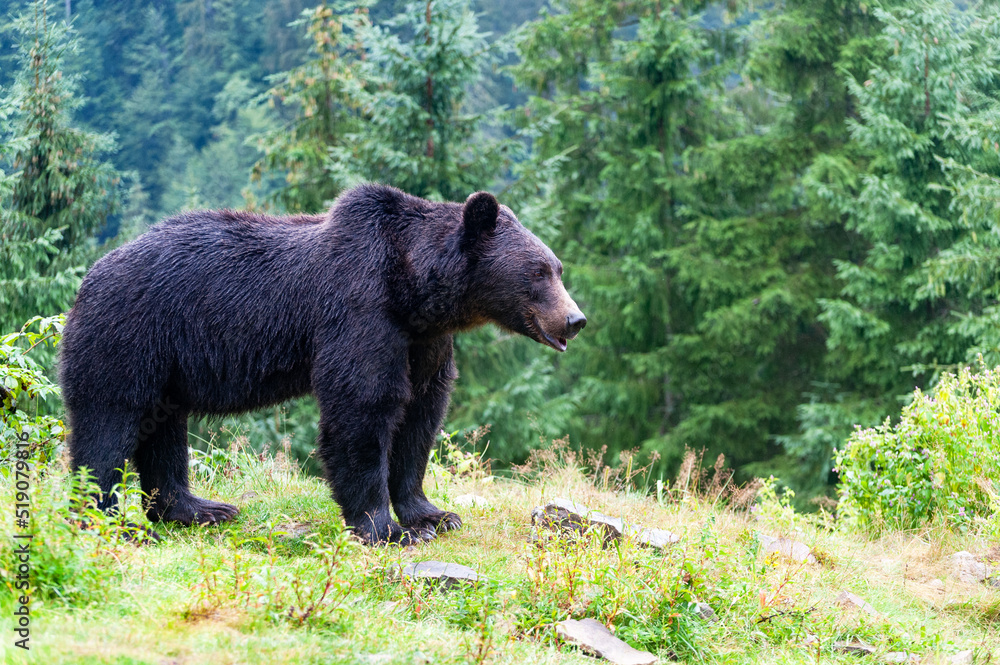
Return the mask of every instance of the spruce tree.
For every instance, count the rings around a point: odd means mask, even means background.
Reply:
[[[257,137],[256,141],[264,156],[253,167],[252,177],[256,182],[275,173],[284,173],[286,183],[272,194],[272,199],[287,211],[319,212],[341,191],[341,185],[330,176],[328,152],[341,143],[356,121],[353,103],[346,88],[357,85],[350,43],[344,44],[344,21],[367,21],[364,10],[359,8],[355,16],[337,14],[325,2],[312,10],[306,10],[297,25],[304,26],[311,43],[311,58],[302,65],[273,77],[271,89],[266,93],[269,103],[276,108],[280,123],[278,127]]]
[[[379,25],[366,21],[355,21],[352,33],[363,59],[355,65],[359,85],[347,88],[352,106],[358,110],[360,121],[342,142],[330,148],[331,173],[344,186],[360,180],[378,181],[392,184],[414,195],[441,200],[463,200],[467,195],[500,179],[509,167],[505,153],[514,146],[506,140],[488,140],[482,130],[489,114],[471,112],[466,96],[492,61],[495,49],[480,31],[468,0],[429,0],[407,3],[400,13]]]
[[[2,254],[11,261],[0,262],[0,298],[5,306],[0,316],[4,329],[16,329],[31,315],[53,315],[69,307],[84,270],[98,255],[95,238],[118,208],[120,179],[112,165],[101,157],[115,148],[112,137],[80,130],[71,124],[71,111],[81,103],[75,95],[76,79],[63,74],[63,59],[75,52],[77,41],[67,26],[51,19],[46,0],[37,0],[29,11],[14,22],[21,66],[8,102],[12,107],[4,128],[2,161],[7,164],[6,189],[1,191]]]
[[[805,497],[829,491],[832,446],[848,433],[842,427],[845,421],[864,422],[872,414],[850,409],[833,412],[814,409],[811,402],[837,403],[841,389],[825,373],[826,331],[818,319],[820,300],[838,291],[833,263],[851,254],[855,242],[845,229],[843,217],[817,197],[809,185],[830,177],[830,165],[853,157],[847,119],[856,111],[844,79],[846,73],[858,75],[884,56],[880,21],[867,5],[837,0],[785,0],[764,9],[747,27],[738,69],[740,80],[726,93],[726,104],[741,120],[737,134],[710,143],[689,157],[689,168],[696,185],[690,200],[691,221],[682,240],[670,253],[675,279],[695,315],[688,333],[678,338],[669,353],[684,367],[686,411],[665,442],[723,452],[743,464],[746,476],[776,474]]]
[[[857,250],[836,263],[841,286],[838,296],[823,300],[821,319],[830,331],[828,373],[850,396],[845,405],[856,411],[867,407],[883,417],[895,412],[914,386],[926,387],[943,370],[950,370],[982,353],[992,364],[999,360],[996,331],[992,325],[997,295],[996,195],[1000,166],[996,136],[997,94],[1000,89],[1000,23],[995,12],[980,12],[974,6],[960,12],[951,2],[929,0],[891,11],[874,10],[885,26],[881,37],[889,56],[861,76],[845,76],[858,110],[850,125],[856,158],[830,163],[830,177],[813,184],[815,194],[843,216]]]
[[[535,93],[519,114],[533,138],[533,167],[552,173],[537,212],[566,268],[567,282],[592,322],[567,355],[556,360],[559,380],[580,406],[570,428],[572,438],[592,447],[608,446],[612,453],[645,445],[660,454],[679,454],[656,441],[677,426],[684,381],[664,351],[692,320],[668,268],[669,250],[678,242],[687,218],[685,197],[692,180],[685,170],[686,155],[724,128],[714,107],[723,82],[711,48],[715,36],[701,26],[698,2],[667,6],[657,3],[605,3],[592,0],[575,0],[556,5],[553,13],[526,27],[518,43],[522,62],[514,69],[518,82]]]

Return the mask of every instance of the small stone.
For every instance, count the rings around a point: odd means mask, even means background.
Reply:
[[[758,538],[764,548],[765,554],[777,553],[798,562],[817,563],[817,559],[811,552],[811,548],[803,543],[786,538],[776,538],[762,534],[758,534]]]
[[[834,602],[841,607],[852,609],[858,609],[877,617],[881,614],[871,605],[859,596],[848,591],[842,591],[837,597]]]
[[[952,569],[952,576],[965,583],[973,584],[977,584],[986,580],[989,572],[986,565],[978,561],[974,555],[965,551],[961,551],[951,555]]]
[[[834,650],[843,653],[848,653],[861,656],[875,654],[875,648],[855,639],[849,642],[843,641],[836,642],[832,645]]]
[[[489,506],[489,501],[484,497],[474,494],[464,494],[454,498],[453,502],[455,506],[467,508],[470,507],[483,509]]]
[[[714,622],[718,619],[716,614],[709,604],[702,602],[693,603],[694,612],[702,619],[709,622]]]
[[[663,549],[680,541],[680,537],[669,531],[661,529],[636,527],[632,525],[625,525],[625,533],[636,540],[640,545],[657,549]]]
[[[449,588],[457,584],[473,584],[483,579],[472,569],[463,565],[437,561],[426,561],[407,564],[399,568],[401,577],[432,582],[436,582],[445,588]]]
[[[257,497],[259,495],[253,491],[246,491],[240,496],[239,501],[244,502],[252,499]]]
[[[974,654],[973,650],[964,650],[951,656],[949,660],[950,665],[971,665],[974,661]]]
[[[925,585],[931,588],[943,591],[946,585],[942,580],[935,578],[926,581]]]
[[[312,522],[290,522],[281,524],[275,526],[273,532],[280,537],[286,539],[302,537],[311,533],[314,531]]]
[[[579,620],[567,619],[556,624],[557,635],[566,642],[580,646],[585,652],[598,656],[618,665],[651,665],[657,662],[657,657],[650,653],[637,650],[616,637],[601,623],[593,619]]]
[[[903,651],[897,651],[895,652],[889,652],[883,655],[882,658],[886,663],[908,663],[911,659],[911,655]]]

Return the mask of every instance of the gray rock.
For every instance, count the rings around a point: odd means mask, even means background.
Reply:
[[[834,642],[833,646],[833,650],[843,653],[848,653],[860,656],[870,655],[875,653],[875,648],[860,641],[856,640],[849,641],[851,642],[843,641]]]
[[[951,555],[952,571],[952,576],[965,583],[976,584],[984,582],[987,578],[990,572],[985,564],[977,560],[973,554],[965,551],[961,551]]]
[[[617,665],[651,665],[657,662],[657,657],[650,653],[637,650],[616,637],[601,623],[593,619],[578,620],[567,619],[556,624],[557,635],[566,642],[580,646],[586,652],[608,660]]]
[[[484,579],[472,569],[463,565],[437,561],[424,561],[404,565],[399,570],[400,575],[406,578],[434,583],[444,587],[449,588],[457,584],[473,584]]]
[[[593,528],[602,531],[606,542],[615,540],[621,537],[624,526],[621,519],[606,516],[596,511],[591,511],[586,507],[566,499],[557,498],[544,506],[538,506],[532,512],[532,525],[548,528],[557,528],[568,534],[582,534]]]
[[[912,654],[902,651],[897,651],[895,652],[888,652],[882,656],[882,660],[888,663],[899,663],[918,662],[919,658],[916,654]]]
[[[695,613],[702,619],[709,622],[714,622],[718,619],[716,614],[709,604],[702,602],[693,603]]]
[[[641,527],[624,523],[621,518],[608,516],[566,499],[558,498],[545,505],[536,507],[531,513],[532,523],[535,527],[560,530],[565,534],[572,536],[581,535],[592,529],[597,529],[603,536],[606,543],[617,540],[626,535],[642,546],[662,549],[678,542],[680,537],[666,530]]]
[[[680,541],[680,537],[672,532],[663,529],[636,527],[632,525],[625,525],[625,534],[634,539],[642,546],[649,547],[656,549],[663,549]]]
[[[837,597],[834,602],[839,606],[850,609],[857,609],[876,617],[881,616],[879,612],[871,605],[859,596],[848,591],[842,591]]]
[[[974,652],[971,650],[964,650],[951,656],[949,660],[950,665],[971,665],[974,661]]]
[[[816,564],[817,560],[811,552],[811,548],[803,543],[783,537],[779,538],[775,538],[764,534],[758,534],[758,539],[761,543],[764,549],[765,554],[777,553],[798,562],[806,562]]]
[[[474,494],[464,494],[454,498],[453,503],[459,507],[464,507],[485,508],[489,506],[489,501],[484,497]]]

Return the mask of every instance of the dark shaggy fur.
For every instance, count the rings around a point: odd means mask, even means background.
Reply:
[[[233,211],[187,213],[164,221],[139,238],[103,257],[87,275],[68,318],[61,345],[61,382],[71,427],[70,445],[74,467],[88,466],[99,481],[104,509],[113,508],[112,486],[119,481],[126,458],[133,460],[149,500],[147,514],[151,520],[210,523],[233,518],[236,507],[192,496],[188,487],[187,419],[190,414],[233,414],[264,407],[312,392],[321,406],[319,453],[346,523],[367,543],[417,541],[461,525],[460,517],[431,505],[421,489],[429,453],[446,410],[453,380],[452,333],[492,322],[561,350],[586,321],[561,284],[559,259],[489,193],[473,194],[465,204],[427,202],[386,186],[365,185],[343,194],[326,216],[278,218]]]

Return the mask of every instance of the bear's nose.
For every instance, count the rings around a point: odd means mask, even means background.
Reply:
[[[579,331],[585,327],[587,320],[583,313],[578,311],[572,314],[568,315],[566,320],[567,326],[567,337],[571,338],[575,336]]]

